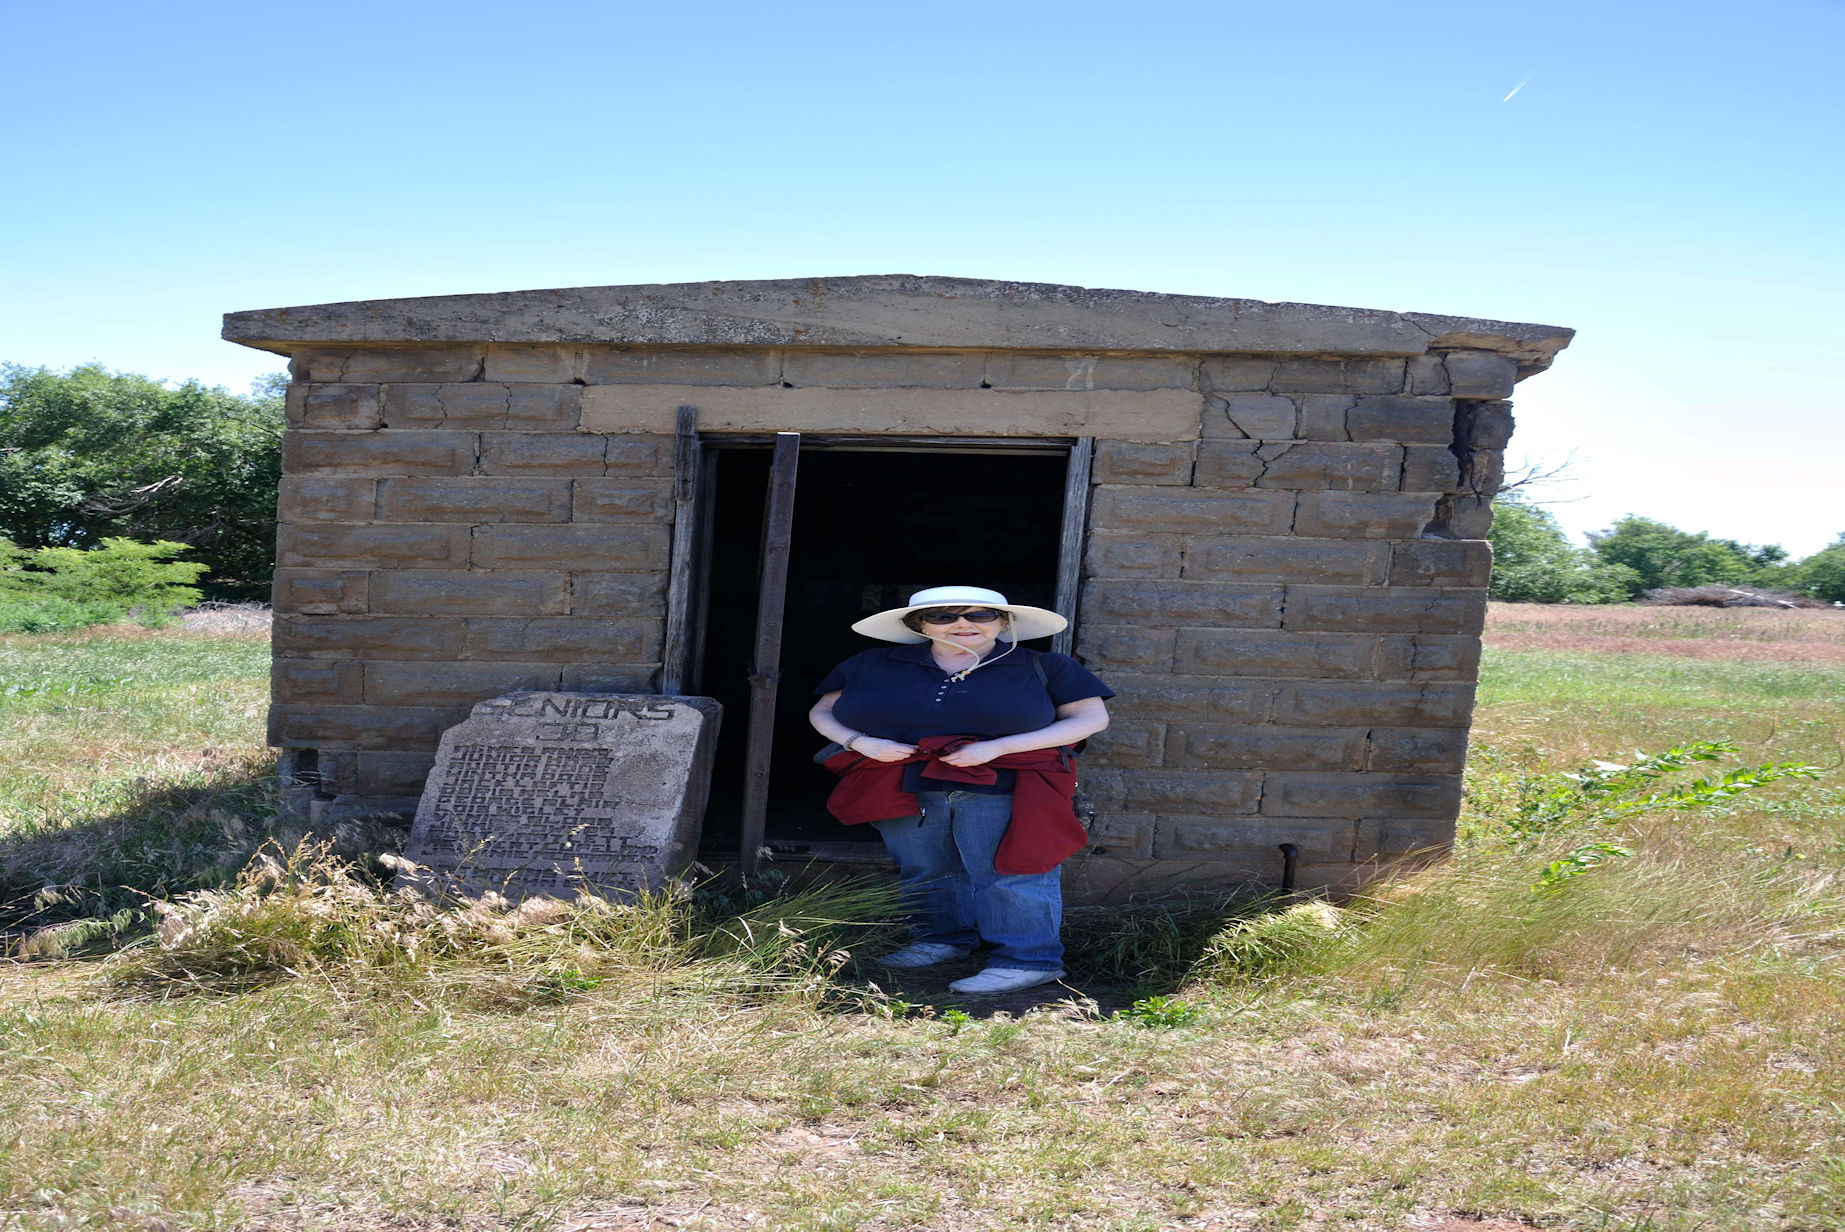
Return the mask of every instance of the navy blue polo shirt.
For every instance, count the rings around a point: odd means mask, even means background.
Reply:
[[[1056,707],[1087,698],[1108,698],[1116,695],[1097,676],[1068,656],[1018,648],[994,657],[959,681],[935,664],[930,643],[888,645],[867,650],[834,667],[815,690],[818,695],[841,691],[832,713],[844,725],[876,737],[913,744],[924,737],[966,734],[988,739],[1038,730],[1056,721]],[[999,771],[1000,781],[985,791],[1010,792],[1017,772]],[[955,790],[984,790],[974,785],[954,784]],[[1043,669],[1043,681],[1033,663],[1034,653]],[[908,769],[920,774],[920,763]]]

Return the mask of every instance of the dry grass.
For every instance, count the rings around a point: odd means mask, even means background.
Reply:
[[[1252,982],[1200,979],[1179,992],[1199,1013],[1167,1028],[1103,1015],[1067,992],[1021,1018],[829,1011],[799,1000],[654,997],[621,980],[506,1012],[427,983],[399,995],[328,969],[233,996],[121,999],[92,962],[0,967],[0,1228],[471,1229],[858,1229],[1331,1230],[1501,1232],[1537,1226],[1623,1232],[1820,1232],[1845,1228],[1844,808],[1838,786],[1790,786],[1745,809],[1633,828],[1634,857],[1576,879],[1568,894],[1532,900],[1533,853],[1486,847],[1397,887],[1341,963]],[[1482,810],[1534,770],[1696,736],[1738,739],[1748,760],[1834,760],[1845,682],[1839,668],[1496,650],[1489,654],[1471,792]],[[177,682],[139,692],[114,776],[196,745],[219,713],[189,698]],[[116,700],[104,692],[26,710],[38,749],[62,730],[94,747]],[[255,710],[211,738],[240,757],[260,755]],[[107,775],[71,770],[66,787],[107,797]],[[255,669],[243,684],[217,680],[215,696],[257,696]]]
[[[1845,611],[1830,609],[1717,608],[1612,605],[1592,606],[1494,603],[1488,606],[1486,645],[1507,650],[1535,650],[1600,654],[1637,654],[1732,660],[1845,663]]]

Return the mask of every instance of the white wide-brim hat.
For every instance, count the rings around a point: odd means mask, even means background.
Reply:
[[[904,617],[916,611],[944,607],[988,607],[1004,611],[1012,615],[1011,628],[999,635],[1002,641],[1028,640],[1062,632],[1068,625],[1066,618],[1047,609],[1010,603],[1000,591],[968,586],[944,586],[925,589],[911,594],[908,606],[889,609],[855,622],[851,627],[856,632],[881,640],[904,643],[919,643],[932,640],[906,626]]]

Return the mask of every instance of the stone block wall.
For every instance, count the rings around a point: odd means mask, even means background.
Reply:
[[[288,751],[296,806],[320,817],[412,809],[440,732],[480,699],[515,687],[652,691],[658,684],[672,527],[672,406],[705,396],[727,428],[1066,435],[1092,424],[1097,444],[1077,653],[1118,689],[1114,724],[1084,760],[1096,842],[1072,867],[1071,894],[1078,901],[1278,877],[1282,841],[1300,846],[1302,884],[1348,884],[1381,862],[1444,844],[1453,832],[1490,558],[1484,535],[1510,424],[1514,360],[1485,350],[1384,358],[1033,353],[1016,351],[524,345],[303,350],[294,357],[280,509],[272,739]],[[892,424],[851,420],[855,400],[834,395],[802,404],[799,390],[891,390]],[[831,426],[772,423],[786,405],[804,405]]]
[[[1075,895],[1095,900],[1280,877],[1283,842],[1297,845],[1302,886],[1351,886],[1387,863],[1446,847],[1457,809],[1492,555],[1484,536],[1510,430],[1514,361],[1492,353],[1463,351],[1405,359],[1202,357],[1197,371],[1206,406],[1196,440],[1153,445],[1098,441],[1077,654],[1118,689],[1114,725],[1094,741],[1086,761],[1086,789],[1096,813],[1093,849],[1072,866]]]

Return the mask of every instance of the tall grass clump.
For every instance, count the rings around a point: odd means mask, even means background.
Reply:
[[[1744,766],[1693,778],[1688,774],[1737,752],[1728,741],[1700,741],[1617,762],[1599,760],[1570,771],[1508,771],[1488,752],[1470,778],[1469,804],[1451,860],[1375,885],[1343,907],[1311,901],[1235,923],[1212,939],[1194,975],[1221,983],[1259,983],[1296,977],[1331,976],[1351,987],[1382,981],[1403,989],[1424,978],[1444,982],[1490,972],[1517,978],[1567,980],[1578,974],[1638,966],[1667,953],[1732,954],[1770,947],[1784,950],[1845,935],[1845,902],[1833,874],[1752,843],[1744,829],[1729,835],[1723,823],[1743,797],[1773,784],[1818,778],[1818,767],[1791,762]]]
[[[795,997],[816,1003],[842,989],[835,977],[850,960],[849,945],[880,936],[895,913],[895,898],[887,887],[853,881],[797,890],[780,883],[740,905],[735,896],[701,896],[682,886],[617,898],[585,890],[571,900],[539,896],[518,903],[496,893],[463,894],[401,860],[396,888],[378,883],[320,843],[305,840],[291,851],[261,850],[231,885],[154,905],[159,919],[155,939],[112,956],[106,976],[118,993],[146,996],[242,993],[306,977],[377,994],[444,997],[482,1008],[515,1008],[593,993],[712,1001]]]

